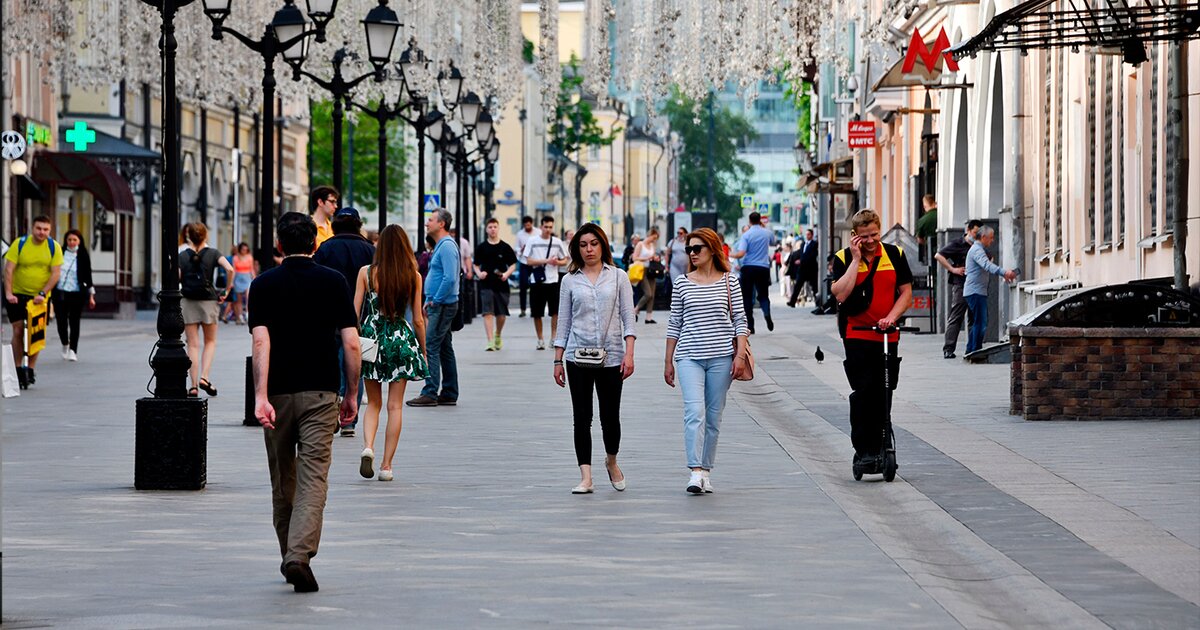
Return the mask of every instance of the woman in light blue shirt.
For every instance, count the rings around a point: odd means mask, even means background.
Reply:
[[[623,381],[634,372],[635,325],[632,288],[626,272],[615,266],[607,237],[599,226],[589,223],[580,228],[568,244],[571,261],[568,273],[561,281],[559,303],[559,328],[555,339],[554,380],[561,388],[570,383],[574,423],[574,443],[582,480],[571,492],[577,494],[592,494],[591,452],[592,392],[597,393],[606,458],[605,463],[612,487],[620,492],[626,488],[625,478],[616,461],[621,437],[620,404]]]

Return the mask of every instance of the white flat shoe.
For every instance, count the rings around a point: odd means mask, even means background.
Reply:
[[[368,448],[364,448],[361,454],[359,474],[366,479],[370,479],[375,476],[373,468],[373,462],[374,454],[372,449]]]
[[[610,482],[615,490],[620,491],[624,491],[626,488],[626,480],[623,476],[620,481],[613,481],[611,470],[608,471]]]
[[[589,494],[594,492],[594,488],[591,486],[585,486],[581,484],[572,489],[571,492],[573,494]]]
[[[393,481],[394,478],[393,471],[391,470],[380,469],[378,473],[378,480],[381,481],[388,482]]]

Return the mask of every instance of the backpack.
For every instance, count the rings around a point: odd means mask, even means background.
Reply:
[[[210,300],[215,298],[212,282],[205,272],[201,254],[189,249],[191,255],[188,264],[182,270],[180,288],[184,298],[196,300]]]
[[[52,260],[55,253],[56,243],[53,238],[47,238],[47,239],[50,256]],[[18,244],[18,258],[30,236],[26,235],[20,238]]]

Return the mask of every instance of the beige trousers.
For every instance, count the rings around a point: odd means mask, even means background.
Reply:
[[[284,562],[297,561],[307,563],[318,551],[326,500],[334,430],[338,422],[338,406],[336,393],[311,391],[268,397],[276,413],[276,429],[264,429],[272,488],[273,520]]]

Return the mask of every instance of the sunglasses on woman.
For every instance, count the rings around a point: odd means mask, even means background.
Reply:
[[[699,254],[707,246],[703,245],[691,245],[689,246],[685,246],[684,250],[686,254],[692,255],[693,254]]]

